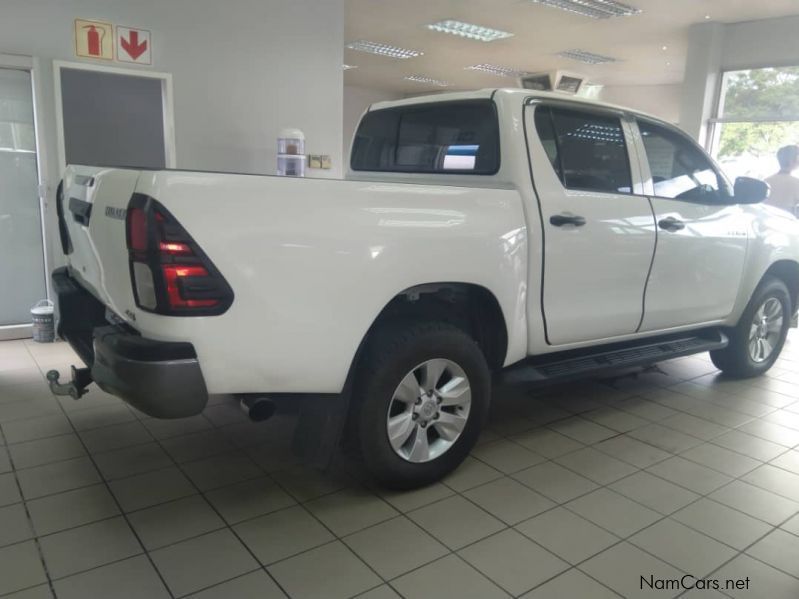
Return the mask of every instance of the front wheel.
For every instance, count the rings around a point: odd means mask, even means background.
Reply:
[[[760,285],[753,295],[737,326],[730,332],[730,344],[726,349],[710,352],[711,359],[716,367],[726,374],[738,378],[746,378],[758,376],[770,369],[779,357],[786,339],[791,319],[791,301],[788,289],[781,280],[774,278],[766,278]]]
[[[432,322],[390,326],[377,332],[372,340],[356,386],[355,413],[361,452],[365,464],[372,477],[384,486],[399,489],[408,489],[430,484],[455,469],[466,457],[476,442],[487,414],[490,398],[490,374],[483,354],[473,339],[463,331],[447,323]]]

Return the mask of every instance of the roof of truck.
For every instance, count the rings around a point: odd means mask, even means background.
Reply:
[[[617,105],[557,92],[548,92],[517,88],[489,88],[474,91],[454,92],[449,92],[412,97],[398,100],[379,102],[371,105],[370,110],[375,110],[425,103],[453,101],[475,99],[488,99],[500,94],[510,99],[515,97],[521,102],[528,98],[546,99],[605,108],[633,113],[650,117],[656,120],[662,119],[640,111]]]

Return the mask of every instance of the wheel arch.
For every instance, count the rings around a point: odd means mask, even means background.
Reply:
[[[790,294],[792,305],[792,313],[796,312],[799,300],[799,262],[785,259],[779,260],[770,265],[764,274],[759,284],[767,277],[774,277],[782,281],[788,288]]]

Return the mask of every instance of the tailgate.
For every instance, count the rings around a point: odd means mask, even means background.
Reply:
[[[129,273],[125,221],[128,203],[134,191],[140,172],[136,170],[82,167],[70,166],[65,173],[63,183],[63,192],[58,201],[59,222],[67,264],[72,275],[80,281],[94,296],[119,315],[123,314],[125,308],[131,305],[132,293]]]

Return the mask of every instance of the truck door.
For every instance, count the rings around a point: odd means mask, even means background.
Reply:
[[[645,300],[645,314],[641,330],[648,331],[710,322],[724,318],[732,312],[744,268],[750,226],[747,214],[734,202],[729,184],[705,153],[694,141],[681,132],[651,121],[639,119],[641,165],[646,194],[650,196],[658,228],[658,242]]]
[[[630,127],[620,112],[568,104],[533,103],[526,108],[527,135],[532,176],[541,218],[543,251],[542,306],[547,344],[560,345],[612,338],[635,333],[642,322],[644,292],[655,248],[656,235],[653,215],[648,198],[640,196],[641,184]],[[531,240],[538,236],[531,230]]]

